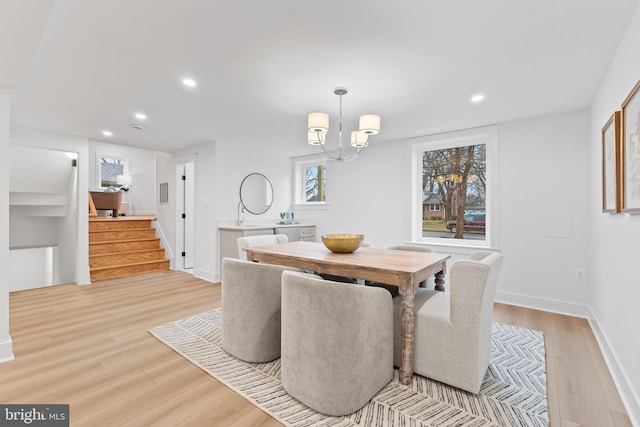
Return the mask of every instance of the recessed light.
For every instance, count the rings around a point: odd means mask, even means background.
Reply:
[[[110,137],[114,135],[113,134],[111,131],[105,130],[101,133],[105,136],[106,136]]]
[[[472,95],[471,101],[475,103],[479,103],[479,102],[483,101],[484,97],[484,95],[482,94],[477,94],[473,96]]]
[[[140,120],[146,120],[147,118],[146,114],[139,112],[140,113],[135,113],[135,117]]]
[[[192,88],[196,86],[196,81],[190,78],[184,78],[182,81],[183,85],[187,87]]]

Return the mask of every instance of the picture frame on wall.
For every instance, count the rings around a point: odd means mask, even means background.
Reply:
[[[621,188],[619,183],[621,156],[620,138],[621,124],[621,115],[620,111],[616,111],[611,116],[602,129],[602,212],[617,213],[621,212]]]
[[[640,213],[640,80],[638,82],[622,104],[622,128],[621,179],[622,213]]]

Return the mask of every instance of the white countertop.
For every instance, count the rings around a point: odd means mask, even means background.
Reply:
[[[302,227],[315,226],[315,224],[303,222],[297,223],[287,224],[283,224],[276,222],[271,223],[248,223],[239,225],[233,224],[219,224],[218,227],[219,229],[232,230],[248,230],[271,229],[277,228],[298,227]]]

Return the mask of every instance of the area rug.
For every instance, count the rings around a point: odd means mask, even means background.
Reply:
[[[320,414],[302,404],[287,394],[280,383],[280,360],[264,363],[247,363],[227,354],[221,347],[221,310],[214,310],[151,329],[151,334],[183,356],[285,425],[310,427],[329,426],[401,426],[405,427],[452,426],[548,426],[544,340],[541,332],[495,322],[492,327],[492,351],[490,364],[479,394],[475,395],[464,391],[414,374],[411,384],[406,386],[399,383],[397,368],[392,380],[361,409],[347,416],[333,417]]]

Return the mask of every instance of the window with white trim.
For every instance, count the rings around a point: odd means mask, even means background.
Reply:
[[[119,156],[96,153],[96,160],[97,186],[101,188],[114,187],[119,188],[121,185],[117,183],[117,175],[130,175],[129,169],[129,161],[126,159]]]
[[[412,239],[417,242],[444,244],[455,246],[474,246],[489,247],[497,244],[496,227],[491,226],[497,222],[497,210],[495,206],[497,199],[497,127],[492,126],[481,128],[417,138],[410,141],[412,164],[411,172],[412,192]],[[442,210],[440,216],[430,216],[426,213]]]
[[[314,159],[294,159],[295,193],[295,203],[298,205],[305,205],[310,206],[326,204],[327,198],[326,177],[327,173],[324,159],[312,158]]]

